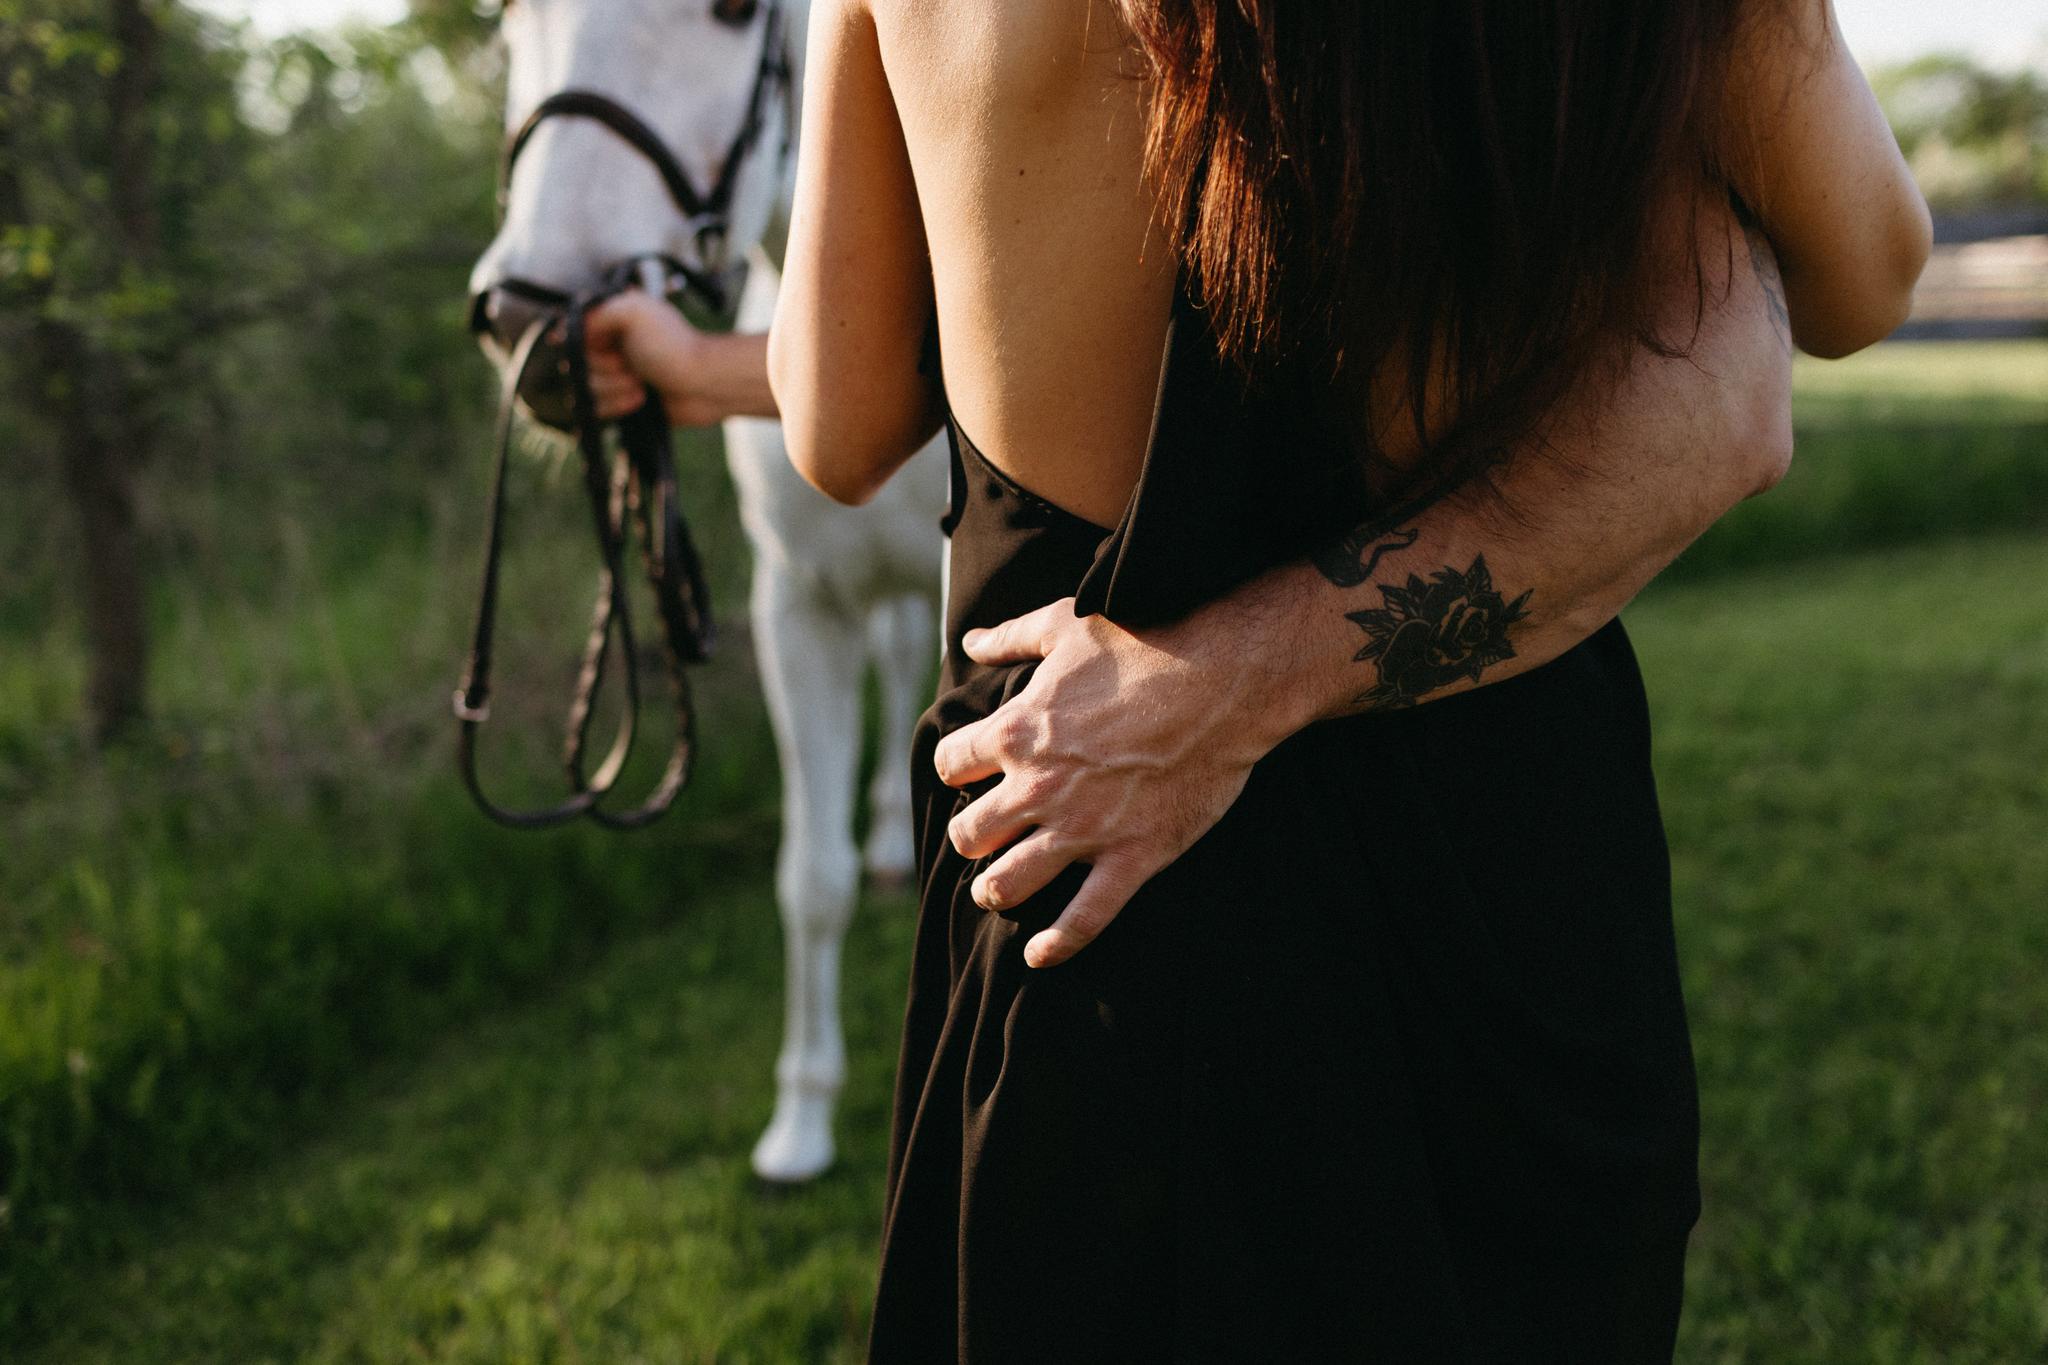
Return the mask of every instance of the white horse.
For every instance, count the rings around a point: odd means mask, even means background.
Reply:
[[[936,448],[921,452],[870,505],[854,510],[830,502],[793,471],[778,423],[737,418],[724,424],[725,450],[754,557],[750,610],[762,681],[777,738],[784,792],[775,889],[787,947],[786,1011],[774,1117],[752,1153],[760,1176],[788,1182],[814,1177],[833,1161],[832,1113],[845,1068],[838,999],[841,946],[864,866],[879,879],[902,880],[913,864],[907,748],[935,652],[934,609],[939,589],[946,460]],[[721,244],[683,216],[652,159],[600,120],[555,116],[534,127],[509,179],[502,226],[472,272],[472,291],[482,300],[510,279],[572,292],[596,286],[609,265],[658,253],[712,277],[743,258],[747,273],[736,311],[739,329],[767,329],[781,276],[766,244],[783,240],[793,178],[787,123],[796,100],[754,99],[766,42],[784,41],[797,80],[808,5],[757,0],[507,0],[501,30],[508,52],[507,131],[520,127],[545,98],[568,89],[595,92],[647,125],[694,184],[708,192],[739,145]],[[863,851],[854,839],[864,669],[874,662],[883,711],[882,754],[870,791],[871,829]],[[750,105],[758,106],[761,135],[739,146]]]

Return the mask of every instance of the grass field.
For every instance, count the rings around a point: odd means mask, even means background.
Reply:
[[[1667,573],[1673,581],[1693,580],[1756,565],[1893,545],[1926,537],[2048,525],[2048,341],[1973,343],[1890,343],[1832,363],[1801,356],[1795,368],[1794,413],[1798,449],[1789,475],[1772,494],[1737,506]]]
[[[70,1284],[49,1307],[59,1335],[23,1360],[54,1362],[355,1362],[378,1361],[792,1362],[853,1361],[872,1286],[890,1080],[913,907],[902,899],[867,905],[848,943],[846,1021],[853,1071],[842,1116],[842,1166],[811,1187],[769,1192],[753,1182],[746,1155],[768,1113],[778,1029],[779,943],[766,887],[754,886],[702,899],[684,924],[643,937],[522,1004],[489,1013],[406,1065],[382,1067],[350,1084],[323,1127],[287,1156],[219,1183],[204,1202],[126,1230],[123,1253],[106,1272]]]
[[[2048,1352],[2048,979],[2048,840],[2048,541],[2013,538],[1920,548],[1664,591],[1630,613],[1653,692],[1705,1109],[1706,1215],[1697,1234],[1683,1360],[1701,1362],[2025,1362]],[[354,1081],[321,1131],[296,1151],[220,1184],[200,1206],[131,1229],[125,1256],[57,1301],[67,1328],[32,1361],[831,1361],[855,1359],[873,1257],[891,1059],[910,913],[900,899],[865,905],[847,959],[849,1032],[857,1064],[844,1112],[845,1164],[816,1188],[768,1193],[750,1183],[745,1152],[769,1106],[779,954],[764,889],[713,894],[683,921],[452,1035],[419,1059]]]
[[[137,1203],[180,1197],[244,1157],[274,1150],[303,1123],[319,1123],[335,1082],[363,1059],[414,1051],[443,1026],[586,962],[612,942],[674,919],[707,886],[764,860],[773,841],[774,757],[742,628],[694,682],[707,720],[698,775],[675,818],[628,842],[587,827],[521,837],[479,819],[454,779],[448,696],[461,658],[475,576],[473,502],[463,503],[425,535],[256,517],[243,534],[280,552],[254,580],[174,558],[158,586],[153,725],[141,737],[101,753],[88,744],[76,712],[79,648],[66,630],[0,638],[0,1342],[37,1329],[51,1278],[97,1256]],[[588,609],[591,574],[583,541],[545,532],[551,510],[576,511],[575,490],[548,461],[523,462],[501,627],[501,670],[484,766],[493,785],[522,799],[560,790],[552,753]],[[690,467],[723,604],[741,601],[740,535],[715,461],[698,458]],[[627,782],[646,779],[662,748],[658,719]]]
[[[1865,350],[1843,360],[1824,361],[1801,355],[1795,361],[1794,422],[1804,430],[1843,425],[1925,427],[1949,422],[1975,427],[1993,424],[2022,425],[2048,421],[2048,340],[1969,342],[1893,342]]]
[[[2015,1362],[2048,1359],[2048,869],[2048,539],[1934,545],[1662,592],[1629,614],[1652,687],[1687,986],[1702,1085],[1707,1212],[1696,1237],[1685,1358],[1698,1361]]]
[[[68,718],[77,658],[62,632],[0,641],[0,1357],[41,1362],[824,1361],[855,1359],[870,1285],[910,907],[899,899],[865,905],[848,944],[849,1086],[839,1169],[810,1189],[765,1192],[749,1179],[745,1153],[768,1112],[782,964],[766,876],[772,763],[741,645],[706,678],[710,767],[682,818],[638,839],[507,836],[477,822],[447,776],[444,702],[471,570],[463,526],[335,560],[316,538],[256,592],[224,596],[200,577],[165,598],[161,725],[146,745],[94,758]],[[1800,457],[1784,486],[1734,514],[1628,614],[1651,684],[1706,1122],[1707,1212],[1696,1235],[1682,1361],[2015,1363],[2048,1355],[2048,665],[2048,344],[1884,348],[1799,375]],[[544,544],[516,592],[532,628],[582,603],[534,595],[559,576]],[[737,535],[712,545],[733,602]],[[511,706],[506,728],[548,723]]]

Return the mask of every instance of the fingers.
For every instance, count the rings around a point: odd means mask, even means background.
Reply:
[[[1016,907],[1043,889],[1074,861],[1074,850],[1054,831],[1041,828],[1023,838],[975,878],[970,890],[973,900],[985,911],[999,911]]]
[[[1042,659],[1049,654],[1060,626],[1073,620],[1073,598],[1067,597],[988,629],[970,630],[962,639],[963,648],[975,662],[992,665]],[[991,716],[961,728],[943,738],[934,753],[934,765],[943,783],[959,788],[1003,771],[997,756],[1004,727],[1018,723],[1011,711],[1019,699],[1014,698]]]
[[[617,345],[619,334],[615,326],[606,337],[586,326],[586,373],[599,417],[606,420],[616,419],[639,408],[645,400],[645,383],[634,371]]]
[[[586,312],[583,322],[586,350],[594,353],[602,351],[616,353],[621,349],[624,335],[630,326],[641,296],[631,290],[604,300]]]
[[[590,387],[598,415],[602,420],[614,420],[638,409],[646,400],[646,387],[638,377],[622,369],[600,368],[593,365],[589,372]]]
[[[1051,926],[1034,935],[1024,946],[1025,964],[1034,968],[1050,967],[1065,961],[1093,941],[1122,910],[1147,877],[1125,860],[1104,855],[1095,862],[1079,891]]]
[[[1003,772],[996,753],[999,718],[1004,714],[1000,708],[994,714],[955,730],[941,739],[934,752],[934,767],[941,781],[951,787],[960,788]]]
[[[603,420],[614,420],[636,409],[645,398],[641,383],[628,367],[621,345],[628,312],[614,307],[621,300],[613,298],[586,313],[583,326],[586,373],[597,416]]]
[[[989,629],[968,631],[962,641],[965,652],[976,662],[990,665],[1019,662],[1045,657],[1049,653],[1058,627],[1074,619],[1073,597],[1066,597]]]
[[[978,858],[997,851],[1026,831],[1034,823],[1032,795],[1016,777],[1006,779],[953,817],[948,826],[948,836],[957,851],[967,858]]]
[[[696,335],[673,306],[630,288],[593,306],[584,317],[585,355],[600,416],[611,420],[639,409],[647,399],[642,384],[653,385],[673,419],[679,411],[687,413],[688,367],[683,354]]]

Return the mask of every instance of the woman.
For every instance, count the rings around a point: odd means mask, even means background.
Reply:
[[[956,449],[946,663],[917,745],[923,901],[903,1050],[872,1358],[878,1362],[1649,1361],[1670,1358],[1696,1190],[1696,1110],[1640,680],[1615,611],[1714,517],[1783,472],[1789,343],[1841,355],[1896,325],[1927,249],[1926,212],[1821,0],[1359,0],[816,0],[797,213],[768,367],[797,466],[832,496],[862,500],[943,421]],[[690,383],[675,325],[625,302],[599,336],[626,403],[625,362],[677,398]],[[698,342],[752,375],[759,342]]]

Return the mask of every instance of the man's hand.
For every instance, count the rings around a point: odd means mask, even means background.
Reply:
[[[986,911],[1015,907],[1077,861],[1092,865],[1080,890],[1051,926],[1033,936],[1024,949],[1029,966],[1048,967],[1072,956],[1102,932],[1140,886],[1193,845],[1236,801],[1254,764],[1302,720],[1277,716],[1271,694],[1258,684],[1257,652],[1224,654],[1217,644],[1246,645],[1241,633],[1206,629],[1198,619],[1138,636],[1099,617],[1077,618],[1070,597],[987,630],[969,632],[963,644],[969,657],[987,666],[1040,660],[1026,688],[991,715],[944,737],[933,760],[941,780],[956,788],[1000,774],[1003,781],[956,816],[947,832],[956,849],[969,859],[985,856],[1016,842],[975,879],[970,893]]]

